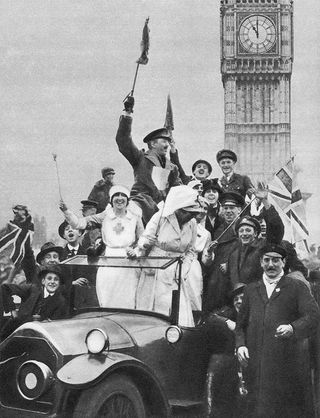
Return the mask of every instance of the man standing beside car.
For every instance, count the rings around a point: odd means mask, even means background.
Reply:
[[[243,302],[237,321],[236,332],[236,338],[237,356],[243,368],[253,408],[250,416],[257,418],[297,418],[313,416],[310,407],[311,402],[307,402],[307,398],[311,391],[306,361],[297,342],[312,335],[316,330],[319,320],[319,308],[308,288],[303,282],[289,277],[284,274],[286,252],[284,248],[276,244],[268,244],[261,249],[260,263],[263,270],[263,279],[257,282],[248,284],[245,290]]]

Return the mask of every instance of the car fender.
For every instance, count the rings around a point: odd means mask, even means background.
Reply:
[[[81,388],[95,383],[101,379],[101,377],[111,373],[117,369],[125,370],[125,368],[131,368],[133,367],[143,369],[148,372],[149,375],[153,373],[140,360],[122,353],[110,352],[108,353],[102,353],[98,355],[88,354],[88,353],[75,357],[67,363],[58,371],[57,376],[58,380],[63,384],[68,386],[70,388]]]

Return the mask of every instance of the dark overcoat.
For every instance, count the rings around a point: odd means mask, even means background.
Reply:
[[[228,303],[228,297],[231,290],[231,284],[229,275],[221,270],[221,264],[226,264],[230,255],[237,246],[238,240],[234,227],[232,226],[219,240],[217,248],[215,250],[215,257],[213,263],[205,272],[208,278],[207,281],[207,290],[203,302],[204,310],[211,312],[216,309],[223,307]],[[213,235],[214,240],[218,238],[228,225],[226,222],[222,222]]]
[[[131,190],[131,198],[141,207],[143,215],[142,215],[144,223],[148,222],[154,213],[158,211],[157,204],[164,199],[167,193],[172,186],[177,186],[182,184],[177,167],[166,158],[163,163],[156,154],[149,150],[145,152],[144,150],[139,150],[134,143],[132,139],[131,132],[132,118],[128,116],[121,116],[117,133],[116,140],[119,150],[129,162],[133,168],[134,172],[134,183]],[[168,174],[167,187],[163,190],[158,189],[152,178],[152,174],[154,167],[160,167],[168,170]]]
[[[301,357],[301,341],[315,332],[319,319],[319,308],[306,285],[299,281],[283,275],[278,283],[269,300],[262,279],[258,282],[249,284],[245,289],[243,303],[237,319],[236,334],[236,347],[247,346],[250,356],[248,366],[245,370],[247,384],[255,406],[254,417],[282,418],[303,417],[310,417],[306,403],[306,395],[312,391],[307,381],[308,372],[306,362],[307,352]],[[275,333],[278,326],[283,324],[291,324],[295,332],[291,338],[275,338]]]
[[[270,242],[280,244],[284,233],[284,226],[279,215],[273,206],[268,209],[263,211],[263,216],[266,222],[266,238],[256,238],[250,245],[242,245],[240,239],[228,259],[228,272],[233,286],[234,285],[239,282],[247,284],[261,279],[263,271],[260,262],[260,249],[265,246],[266,242]]]
[[[100,180],[96,182],[88,197],[89,200],[95,201],[98,203],[97,210],[98,213],[102,212],[105,209],[108,204],[110,200],[110,198],[109,194],[110,190],[113,185],[113,183],[109,181],[105,181],[104,179],[100,179]]]

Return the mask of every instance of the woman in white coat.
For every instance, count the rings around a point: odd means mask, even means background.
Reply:
[[[186,284],[191,264],[194,257],[194,250],[197,234],[197,225],[195,216],[203,210],[197,199],[198,195],[196,191],[187,186],[177,186],[171,188],[167,196],[164,206],[151,218],[138,242],[136,249],[128,251],[128,257],[143,256],[148,250],[150,256],[165,257],[172,257],[183,256],[179,324],[185,326],[194,326],[191,306]],[[138,309],[150,310],[169,315],[172,301],[172,291],[178,288],[178,265],[176,263],[163,270],[147,270],[142,272],[137,297],[137,305]]]
[[[121,256],[126,257],[126,251],[128,247],[134,246],[143,231],[141,216],[132,212],[128,209],[129,199],[129,191],[125,186],[117,185],[110,188],[110,198],[111,206],[109,206],[101,213],[81,218],[78,218],[74,213],[67,209],[65,204],[61,202],[60,207],[63,212],[68,223],[75,228],[85,229],[89,222],[101,224],[102,239],[105,246],[104,256]],[[99,303],[101,307],[135,308],[136,304],[136,294],[140,272],[133,269],[116,268],[106,267],[100,267],[97,272],[96,283],[96,290]]]

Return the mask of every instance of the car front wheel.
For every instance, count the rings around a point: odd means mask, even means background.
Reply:
[[[142,397],[138,389],[129,377],[122,375],[114,375],[89,389],[84,391],[81,395],[74,412],[74,418],[146,418],[146,413]]]

